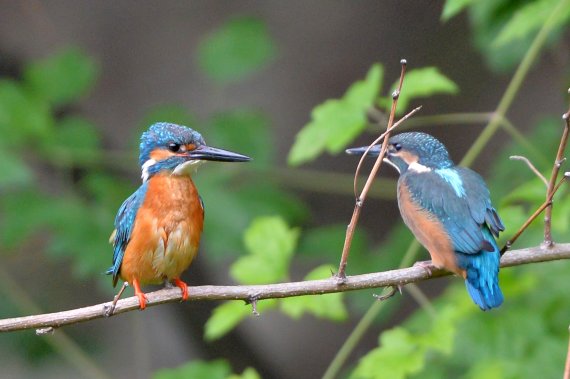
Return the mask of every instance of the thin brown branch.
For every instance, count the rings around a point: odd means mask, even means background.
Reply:
[[[532,163],[529,159],[523,156],[510,156],[509,159],[513,160],[517,160],[525,162],[527,165],[536,176],[541,179],[547,188],[548,188],[549,184],[548,181]]]
[[[500,254],[502,255],[509,249],[532,222],[550,205],[552,204],[553,197],[564,182],[568,177],[567,173],[563,177],[554,188],[546,200],[525,222],[513,236],[509,239],[501,250]]]
[[[363,204],[374,179],[378,173],[387,149],[390,130],[393,124],[399,96],[405,75],[407,63],[405,59],[401,59],[401,72],[397,90],[392,95],[393,100],[389,120],[386,129],[386,134],[378,157],[370,173],[362,191],[355,201],[355,205],[351,219],[347,229],[337,276],[338,282],[343,284],[346,277],[345,272],[351,245],[353,237]],[[361,158],[359,165],[360,167],[362,160],[366,157],[365,153]],[[355,173],[355,183],[357,179],[357,173]]]
[[[190,301],[210,300],[243,300],[250,303],[254,300],[259,301],[265,299],[343,292],[370,288],[389,287],[397,288],[406,284],[427,280],[432,278],[450,275],[450,273],[433,267],[431,277],[423,267],[416,266],[408,268],[346,277],[344,286],[339,286],[336,278],[332,277],[328,279],[263,285],[237,286],[205,286],[189,287]],[[35,329],[50,330],[64,326],[101,318],[105,318],[105,313],[111,302],[60,312],[0,320],[0,332],[7,332],[28,329]],[[548,251],[538,247],[514,250],[502,257],[500,266],[505,267],[564,259],[570,259],[570,243],[558,244]],[[181,301],[181,291],[177,288],[168,288],[145,294],[148,300],[147,307],[151,307],[161,304]],[[123,313],[139,309],[138,297],[134,297],[118,300],[113,316]]]
[[[565,159],[564,156],[564,152],[567,144],[570,128],[570,110],[562,116],[565,123],[564,131],[562,135],[549,182],[546,197],[548,199],[552,199],[553,192],[561,166]],[[553,245],[551,227],[552,203],[545,209],[544,228],[544,241],[543,243],[545,247],[550,247]]]

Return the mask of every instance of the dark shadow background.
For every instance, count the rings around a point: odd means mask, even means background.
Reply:
[[[47,56],[58,49],[71,45],[80,47],[99,62],[100,76],[94,91],[79,104],[82,114],[103,129],[105,146],[113,150],[124,149],[148,109],[159,104],[181,104],[202,119],[216,111],[248,105],[262,110],[271,116],[279,165],[286,166],[286,157],[296,133],[308,122],[312,108],[326,99],[340,96],[351,83],[363,77],[373,62],[382,62],[386,66],[384,91],[398,77],[400,58],[407,58],[410,67],[436,66],[461,87],[459,96],[438,96],[418,103],[423,105],[422,115],[469,111],[492,111],[496,106],[512,74],[493,74],[471,42],[468,18],[463,14],[444,24],[439,19],[444,2],[390,1],[192,1],[139,2],[131,1],[5,1],[0,1],[0,69],[3,75],[17,74],[23,62]],[[360,316],[353,312],[350,324],[336,324],[305,317],[298,323],[274,311],[245,321],[235,332],[213,344],[202,343],[203,326],[215,303],[169,304],[114,318],[66,328],[90,353],[92,359],[117,378],[144,378],[159,368],[175,367],[192,359],[229,358],[236,373],[251,365],[265,378],[317,378],[323,372]],[[213,86],[197,68],[195,54],[199,41],[230,18],[248,14],[264,20],[279,50],[276,60],[248,80],[221,88]],[[36,250],[23,252],[6,263],[34,298],[46,291],[54,300],[46,311],[69,309],[109,300],[92,283],[73,280],[67,266],[45,260],[38,245]],[[543,114],[560,114],[567,107],[559,93],[569,84],[559,82],[568,59],[568,50],[547,52],[529,75],[508,117],[523,130]],[[56,356],[35,366],[13,353],[0,337],[2,378],[48,378],[77,377],[74,368]],[[350,197],[299,192],[312,205],[313,223],[348,222],[354,204]],[[446,143],[454,159],[459,160],[483,126],[460,126],[429,129]],[[201,256],[186,275],[191,285],[228,283],[227,266],[214,266],[202,257],[207,254],[207,246],[203,246]],[[389,224],[398,215],[395,202],[370,201],[360,222],[380,239],[382,227],[375,215],[384,213]],[[355,161],[326,155],[308,167],[352,173]],[[507,138],[500,132],[474,166],[483,175],[496,150]],[[352,362],[377,344],[378,326],[352,355]],[[409,300],[390,323],[399,323],[415,305]],[[445,281],[421,284],[428,291],[436,291]],[[133,189],[140,180],[132,174]],[[207,138],[208,130],[200,130]]]

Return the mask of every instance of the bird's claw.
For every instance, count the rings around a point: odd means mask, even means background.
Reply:
[[[430,278],[433,274],[432,269],[433,268],[433,264],[431,260],[427,260],[429,261],[419,261],[414,263],[413,267],[419,267],[425,270]]]
[[[374,298],[379,301],[383,301],[393,297],[398,291],[401,295],[403,286],[401,284],[397,284],[399,285],[391,286],[389,290],[386,294],[382,295],[378,295],[374,294]]]

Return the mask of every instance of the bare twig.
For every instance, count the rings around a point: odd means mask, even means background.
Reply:
[[[546,200],[525,222],[519,229],[514,236],[509,239],[501,250],[500,254],[503,255],[514,243],[532,222],[550,205],[552,204],[552,199],[555,194],[568,177],[566,173],[563,177],[554,188],[549,196]]]
[[[561,166],[565,159],[563,156],[567,144],[570,127],[570,110],[562,116],[565,123],[564,129],[559,146],[549,182],[546,196],[547,200],[552,198],[553,192]],[[544,247],[551,247],[553,244],[551,230],[552,203],[546,208],[544,221],[545,225],[544,230],[544,241],[543,243]]]
[[[548,188],[549,184],[548,181],[532,163],[529,159],[523,156],[510,156],[509,159],[514,160],[524,161],[534,174],[541,179],[547,188]]]
[[[372,183],[378,172],[386,152],[390,131],[394,121],[395,113],[398,99],[402,86],[407,64],[406,59],[401,59],[401,71],[399,83],[397,90],[392,95],[393,101],[385,136],[380,153],[370,173],[360,196],[356,197],[354,210],[349,225],[348,225],[338,272],[337,277],[339,283],[344,283],[346,276],[345,272],[349,253],[354,233],[366,195],[372,184]],[[365,158],[366,154],[361,157],[361,161]],[[357,176],[355,173],[355,181]]]
[[[352,276],[346,278],[345,285],[339,287],[336,278],[299,282],[262,285],[240,286],[205,286],[189,287],[190,296],[189,300],[195,301],[204,300],[242,300],[250,303],[252,299],[260,300],[274,298],[281,298],[308,295],[317,295],[371,288],[388,287],[396,287],[437,277],[450,275],[449,272],[433,267],[431,278],[423,267],[410,267],[404,269],[400,269],[383,272]],[[28,329],[58,328],[63,326],[106,317],[106,311],[111,303],[110,302],[61,312],[0,320],[0,332],[7,332]],[[501,266],[506,267],[564,259],[570,259],[570,244],[559,244],[546,251],[540,247],[515,250],[501,259]],[[151,307],[161,304],[181,301],[181,291],[177,288],[170,288],[147,293],[147,307]],[[139,309],[139,302],[137,296],[133,296],[118,301],[112,317],[119,314]]]

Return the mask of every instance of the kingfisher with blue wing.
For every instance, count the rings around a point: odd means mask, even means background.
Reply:
[[[132,286],[139,300],[140,310],[145,309],[147,301],[140,285],[166,283],[175,285],[181,289],[183,301],[188,299],[188,285],[180,279],[180,275],[188,268],[197,253],[203,227],[204,213],[204,206],[191,177],[201,163],[208,161],[239,162],[250,161],[249,157],[228,151],[207,146],[201,135],[190,128],[175,124],[162,122],[153,124],[141,137],[139,161],[142,171],[142,184],[120,207],[114,223],[115,229],[111,237],[114,250],[112,266],[105,272],[113,277],[113,283],[115,287],[120,277],[125,283],[114,301],[110,312],[127,284]]]
[[[467,168],[455,166],[443,144],[431,135],[417,132],[397,134],[389,139],[388,148],[384,161],[388,163],[398,171],[397,195],[400,212],[405,223],[419,241],[430,253],[433,265],[446,269],[464,278],[467,289],[473,301],[484,311],[501,306],[503,300],[503,295],[499,286],[499,272],[500,250],[495,239],[505,228],[495,209],[491,203],[489,190],[480,175]],[[368,147],[360,147],[346,150],[351,155],[363,155]],[[368,152],[367,156],[376,157],[380,154],[380,145],[375,145]]]

